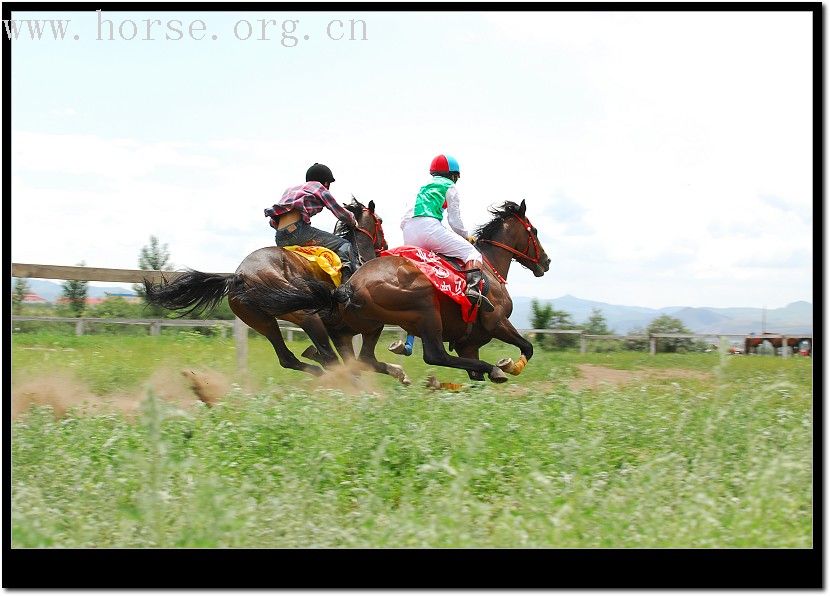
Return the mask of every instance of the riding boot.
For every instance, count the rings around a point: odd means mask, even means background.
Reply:
[[[344,265],[340,268],[341,278],[341,285],[346,283],[349,279],[352,276],[353,272],[350,266]]]
[[[484,312],[492,312],[494,307],[487,297],[482,294],[479,288],[482,283],[482,273],[480,269],[473,269],[466,272],[467,289],[466,294],[472,305],[478,304]]]

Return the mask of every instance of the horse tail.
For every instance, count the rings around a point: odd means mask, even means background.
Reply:
[[[337,310],[338,301],[335,295],[336,290],[330,284],[311,278],[309,279],[297,279],[292,286],[278,287],[260,283],[248,283],[246,289],[240,296],[241,302],[258,307],[271,315],[276,317],[299,310],[309,310],[315,312],[327,311],[331,313]]]
[[[162,281],[156,284],[144,279],[145,296],[148,303],[160,306],[175,311],[183,311],[179,316],[212,311],[218,304],[231,290],[242,285],[242,277],[238,274],[215,274],[205,273],[193,270],[188,270],[175,278],[169,281],[162,276]]]

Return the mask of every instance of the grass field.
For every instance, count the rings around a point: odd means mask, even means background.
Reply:
[[[16,418],[12,428],[12,546],[25,547],[812,547],[812,360],[709,354],[588,354],[537,352],[523,374],[502,385],[469,382],[464,372],[425,366],[417,353],[408,359],[377,349],[382,359],[403,364],[414,383],[409,388],[370,372],[353,384],[350,374],[336,373],[323,380],[280,368],[267,341],[251,336],[248,376],[236,377],[233,341],[184,333],[157,337],[73,336],[50,333],[13,336],[12,395],[40,393],[42,403],[61,398],[67,413],[57,418],[49,406],[36,406]],[[170,389],[182,368],[207,369],[229,389],[213,408]],[[71,406],[81,394],[100,401],[145,399],[134,415],[125,410],[87,412]],[[586,371],[610,369],[626,376],[616,383],[574,387]],[[427,374],[465,385],[461,391],[431,391],[422,386]],[[490,362],[517,352],[495,341],[481,355]],[[290,346],[298,354],[307,343]]]

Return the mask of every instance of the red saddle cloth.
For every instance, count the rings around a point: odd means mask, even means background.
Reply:
[[[406,245],[380,252],[378,256],[398,256],[406,258],[413,262],[428,278],[437,290],[449,297],[460,305],[462,318],[465,323],[473,322],[477,314],[478,307],[471,304],[466,295],[466,277],[463,273],[459,273],[447,260],[433,252],[419,247]]]

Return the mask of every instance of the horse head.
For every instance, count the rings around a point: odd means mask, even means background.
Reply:
[[[490,213],[494,215],[494,219],[480,228],[476,232],[479,242],[485,242],[502,248],[512,253],[512,257],[523,266],[531,270],[536,277],[540,277],[549,270],[550,260],[538,239],[538,231],[530,222],[526,215],[526,204],[523,199],[520,205],[506,200],[501,206],[490,209]]]
[[[354,215],[357,222],[357,227],[354,232],[339,222],[335,229],[335,234],[349,238],[355,248],[361,263],[376,257],[378,253],[388,248],[382,225],[382,218],[376,214],[374,201],[370,201],[366,207],[353,196],[351,202],[343,206]]]

